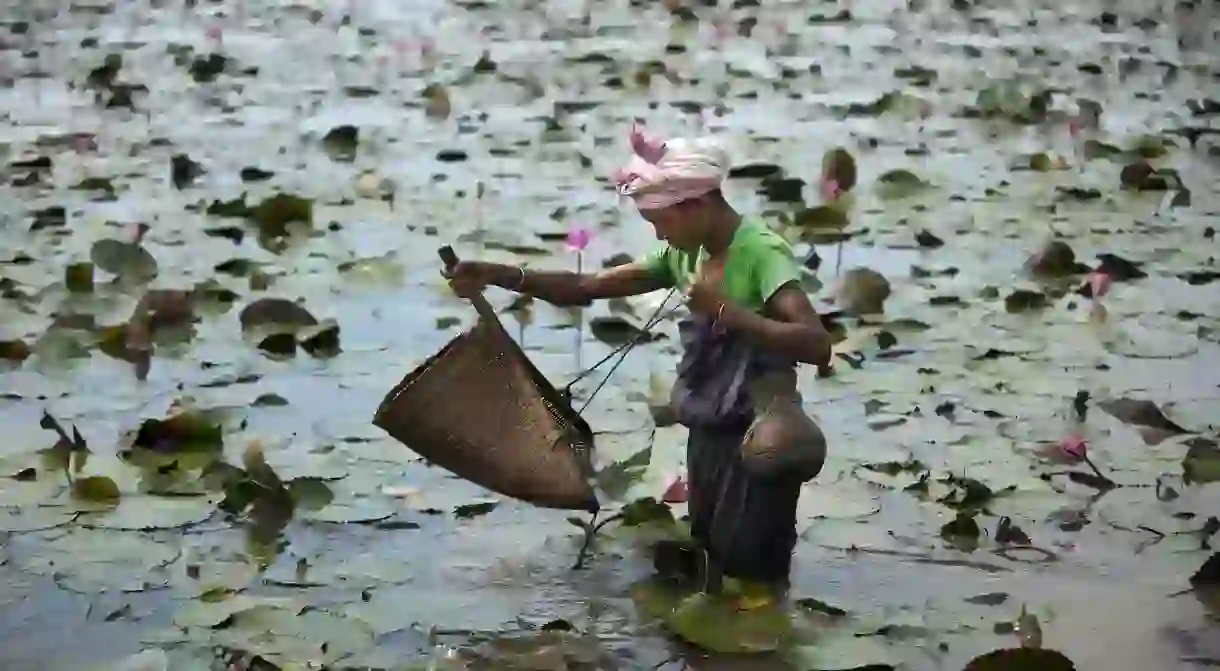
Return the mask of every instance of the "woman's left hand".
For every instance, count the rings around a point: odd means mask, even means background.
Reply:
[[[721,314],[722,308],[728,300],[723,288],[723,273],[706,263],[687,293],[687,306],[691,313],[705,316],[714,319]]]

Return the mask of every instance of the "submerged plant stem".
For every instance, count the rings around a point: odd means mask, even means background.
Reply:
[[[597,519],[597,513],[595,513],[586,527],[584,540],[572,570],[579,570],[584,568],[585,562],[591,548],[595,536],[602,528],[611,523],[623,519],[624,515],[621,513],[617,513],[598,522]]]

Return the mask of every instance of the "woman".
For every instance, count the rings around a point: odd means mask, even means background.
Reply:
[[[592,274],[526,270],[520,267],[482,262],[460,262],[448,276],[456,293],[468,297],[488,284],[531,295],[556,305],[584,305],[595,299],[636,295],[676,286],[685,293],[690,316],[679,325],[685,351],[672,397],[676,416],[689,430],[687,457],[692,535],[712,571],[702,573],[705,581],[716,582],[721,574],[754,582],[786,584],[796,539],[796,507],[801,484],[820,471],[825,444],[805,445],[813,463],[766,477],[742,466],[742,443],[756,415],[750,389],[761,376],[778,373],[795,394],[794,363],[809,363],[825,371],[831,356],[831,339],[799,283],[800,269],[787,242],[760,220],[741,217],[725,199],[720,189],[730,167],[726,152],[712,139],[654,141],[632,128],[632,162],[614,175],[620,194],[629,196],[666,246],[643,260]]]

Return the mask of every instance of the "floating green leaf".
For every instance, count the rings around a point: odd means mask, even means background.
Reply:
[[[891,199],[898,199],[913,195],[931,186],[911,171],[903,169],[895,169],[878,176],[879,194],[882,198]]]
[[[89,502],[117,505],[121,496],[120,490],[114,481],[108,477],[102,476],[90,476],[75,479],[72,485],[72,494],[75,498]]]
[[[1188,450],[1182,462],[1183,480],[1187,485],[1220,482],[1220,445],[1216,441],[1196,436],[1188,441]]]
[[[665,620],[668,628],[683,639],[709,651],[723,653],[755,653],[777,651],[793,637],[792,624],[786,611],[772,603],[748,610],[741,610],[735,596],[696,593],[681,600]]]

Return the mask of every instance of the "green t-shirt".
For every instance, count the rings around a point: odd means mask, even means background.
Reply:
[[[729,247],[724,272],[724,289],[727,296],[737,304],[761,312],[765,304],[778,289],[792,281],[800,281],[800,268],[787,241],[760,220],[752,218],[743,218]],[[708,257],[706,251],[701,249],[697,254],[681,251],[668,245],[644,258],[645,267],[665,280],[667,286],[676,286],[682,291],[686,291],[697,276],[702,261]]]

